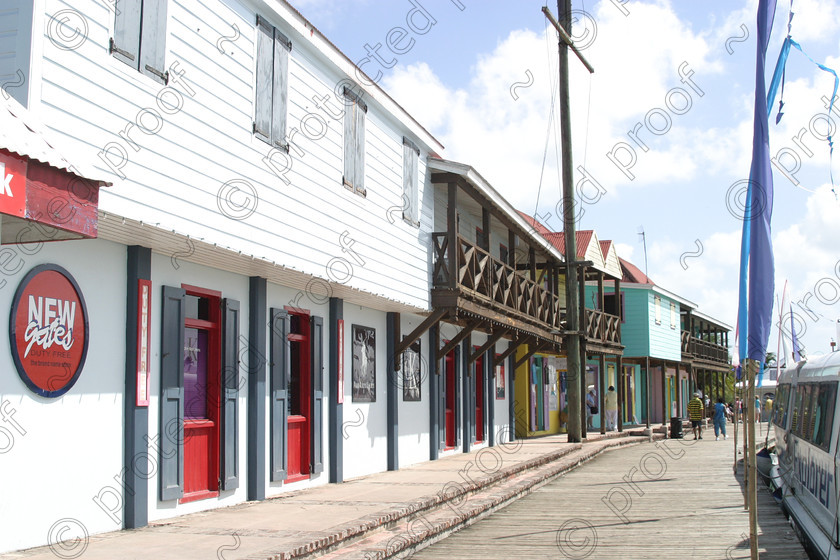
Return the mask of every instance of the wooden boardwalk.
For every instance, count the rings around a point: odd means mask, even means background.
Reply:
[[[733,439],[716,441],[710,429],[703,440],[667,440],[611,451],[535,491],[531,495],[414,555],[417,560],[510,558],[593,559],[749,559],[748,515],[745,510],[740,476],[733,475]],[[762,559],[793,560],[808,558],[770,493],[759,485],[759,548]]]

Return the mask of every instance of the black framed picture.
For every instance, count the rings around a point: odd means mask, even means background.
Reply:
[[[352,329],[353,344],[352,349],[353,356],[352,371],[352,402],[376,402],[376,352],[375,329],[353,324]]]
[[[421,342],[419,338],[413,343],[403,352],[402,363],[403,387],[403,401],[421,401]]]

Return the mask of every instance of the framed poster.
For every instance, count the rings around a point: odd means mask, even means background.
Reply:
[[[353,348],[352,379],[352,402],[376,402],[376,375],[375,358],[376,352],[375,329],[358,325],[352,325]]]
[[[505,368],[503,363],[495,367],[495,394],[497,400],[505,400]]]
[[[419,338],[413,343],[403,352],[402,359],[403,391],[403,400],[416,402],[421,400],[421,342]]]

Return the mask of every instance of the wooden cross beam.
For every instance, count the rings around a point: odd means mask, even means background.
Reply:
[[[536,340],[535,337],[525,337],[523,338],[517,339],[504,351],[498,356],[494,360],[494,367],[501,365],[504,361],[506,359],[512,354],[523,344]]]
[[[482,321],[482,322],[469,323],[438,352],[438,357],[444,357],[451,351],[474,330],[484,325],[486,323]]]
[[[447,312],[446,308],[436,310],[428,317],[416,328],[409,334],[395,344],[395,358],[401,354],[413,343],[418,339],[433,326],[439,322]]]
[[[531,345],[529,352],[520,358],[514,365],[514,370],[518,369],[518,367],[531,358],[534,354],[551,346],[553,344],[548,341],[544,341],[539,343]]]
[[[498,341],[507,331],[503,329],[497,329],[488,339],[486,343],[479,348],[474,351],[469,357],[468,364],[471,364],[476,361],[477,358],[482,355]]]

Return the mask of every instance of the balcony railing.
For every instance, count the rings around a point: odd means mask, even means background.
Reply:
[[[690,347],[690,342],[691,336],[689,331],[682,330],[681,333],[681,352],[683,355],[692,353]]]
[[[547,291],[539,284],[519,273],[513,268],[458,235],[456,269],[450,271],[449,250],[449,238],[447,232],[436,232],[432,234],[434,252],[433,289],[453,289],[461,291],[463,295],[480,303],[510,311],[517,316],[541,323],[547,328],[559,330],[564,314],[559,298]]]
[[[584,332],[587,339],[606,343],[621,344],[619,329],[620,321],[620,317],[596,310],[592,309],[585,309],[584,326]]]
[[[689,353],[696,359],[704,359],[724,364],[728,363],[729,359],[727,348],[723,346],[694,337],[690,337],[689,346]]]

